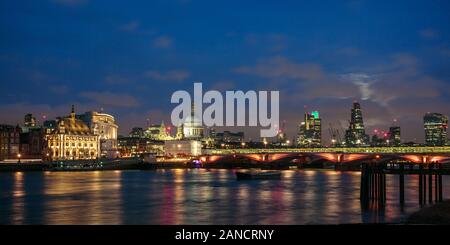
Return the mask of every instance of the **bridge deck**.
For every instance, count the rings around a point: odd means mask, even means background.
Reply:
[[[205,154],[212,154],[216,155],[225,154],[231,154],[236,153],[240,154],[263,153],[382,153],[399,153],[397,154],[406,153],[424,153],[428,154],[433,153],[445,153],[450,154],[450,146],[440,146],[436,147],[426,146],[422,146],[418,147],[347,147],[339,148],[335,147],[309,148],[257,148],[259,149],[251,148],[227,149],[209,149],[205,150]]]

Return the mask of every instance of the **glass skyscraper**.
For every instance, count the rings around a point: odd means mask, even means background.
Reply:
[[[351,110],[351,118],[350,122],[349,127],[346,131],[345,136],[345,144],[349,146],[364,146],[369,145],[369,137],[365,132],[365,128],[364,126],[362,112],[360,104],[358,102],[354,102],[353,104],[353,108]]]
[[[425,140],[426,145],[433,146],[441,146],[446,144],[447,140],[448,117],[439,113],[427,113],[424,117]]]
[[[321,147],[321,120],[319,116],[319,111],[314,111],[310,113],[306,112],[304,116],[304,120],[299,126],[297,141],[297,145],[300,147]]]

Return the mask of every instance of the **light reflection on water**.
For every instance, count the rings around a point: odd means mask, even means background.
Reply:
[[[281,180],[248,181],[236,181],[233,170],[175,169],[174,170],[140,171],[51,172],[15,173],[0,173],[0,224],[325,224],[387,222],[398,222],[407,214],[418,209],[417,176],[406,176],[406,205],[402,211],[398,204],[398,180],[396,176],[387,176],[387,204],[385,210],[362,211],[359,199],[360,172],[343,172],[312,170],[284,171]],[[450,194],[450,179],[444,175],[444,198]]]

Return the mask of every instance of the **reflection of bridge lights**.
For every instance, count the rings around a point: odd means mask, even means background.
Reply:
[[[295,173],[295,171],[291,170],[285,170],[287,171],[283,171],[283,173],[284,177],[291,178]]]
[[[449,157],[439,156],[433,156],[429,161],[433,163],[438,163],[447,158]]]
[[[327,175],[339,175],[342,173],[339,171],[325,171],[323,172]]]
[[[347,173],[351,174],[349,175],[360,176],[361,174],[361,172],[359,171],[351,171]]]
[[[304,174],[308,176],[312,176],[316,175],[316,171],[310,170],[306,170],[305,172],[304,170]]]

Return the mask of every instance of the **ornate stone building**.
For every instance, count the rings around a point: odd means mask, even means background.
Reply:
[[[173,140],[173,137],[169,135],[168,129],[165,124],[163,120],[161,123],[162,124],[151,125],[146,129],[144,133],[144,137],[153,140],[159,140],[163,141],[168,140]]]
[[[46,135],[47,145],[47,153],[49,154],[49,158],[53,160],[66,160],[89,159],[97,159],[100,155],[100,137],[92,132],[87,124],[81,120],[76,118],[73,105],[71,116],[58,119],[56,127]]]
[[[193,140],[202,140],[204,136],[204,129],[200,120],[200,119],[195,116],[195,109],[194,104],[192,104],[191,115],[189,115],[181,126],[183,130],[183,137],[184,139]]]
[[[18,154],[20,154],[20,135],[21,131],[20,127],[16,126],[8,125],[0,125],[0,160],[9,159],[13,159],[18,158]]]
[[[100,113],[95,111],[90,111],[76,117],[83,121],[90,129],[93,134],[99,136],[100,144],[100,155],[103,157],[115,157],[117,149],[118,126],[115,121],[115,119],[112,115],[104,113]]]

